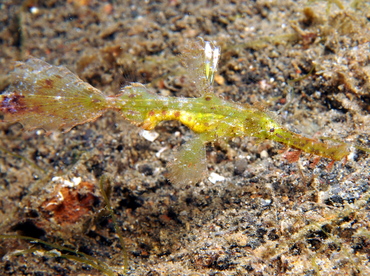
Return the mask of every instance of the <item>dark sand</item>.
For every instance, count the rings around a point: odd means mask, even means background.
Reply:
[[[108,264],[113,269],[122,269],[124,261],[112,220],[103,209],[105,204],[99,188],[99,179],[102,175],[112,178],[110,199],[125,241],[129,260],[129,275],[370,275],[370,215],[369,208],[370,156],[361,150],[355,150],[347,162],[336,162],[331,170],[326,169],[331,160],[323,159],[313,166],[314,157],[304,153],[298,162],[290,163],[284,157],[284,147],[272,141],[258,141],[249,137],[235,139],[228,142],[229,147],[221,144],[207,147],[208,170],[225,178],[213,184],[208,178],[195,185],[174,186],[165,178],[166,164],[172,160],[177,147],[192,137],[191,131],[176,122],[166,122],[157,127],[158,138],[152,143],[140,136],[140,129],[129,124],[112,111],[95,122],[79,126],[66,133],[55,132],[47,136],[41,131],[24,132],[19,124],[0,123],[0,234],[17,234],[29,236],[86,253]],[[344,1],[342,10],[335,5],[329,6],[323,1],[309,4],[305,1],[196,1],[139,1],[52,0],[47,1],[2,0],[0,6],[0,87],[3,91],[8,84],[7,73],[13,69],[13,61],[25,59],[29,55],[43,59],[53,65],[64,65],[84,80],[109,94],[117,93],[122,85],[135,80],[149,85],[162,95],[191,96],[195,94],[184,81],[185,71],[181,70],[177,56],[188,40],[194,40],[199,36],[217,42],[223,49],[215,91],[224,98],[242,103],[262,104],[276,116],[286,127],[310,137],[328,137],[369,148],[370,95],[369,6],[353,0],[355,7]],[[0,243],[0,275],[104,275],[101,271],[77,261],[55,256],[68,252],[18,239],[2,239]],[[308,77],[288,85],[288,81],[306,76],[314,65],[316,70]]]

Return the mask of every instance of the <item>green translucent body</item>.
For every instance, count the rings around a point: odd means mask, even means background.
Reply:
[[[24,63],[19,63],[12,75],[12,84],[5,94],[0,95],[0,110],[4,113],[5,121],[12,122],[18,121],[24,124],[29,128],[62,129],[67,131],[76,125],[91,121],[103,114],[106,110],[114,109],[130,122],[147,130],[154,129],[158,123],[168,120],[176,120],[182,123],[194,131],[195,137],[178,152],[174,162],[170,164],[169,179],[175,183],[183,183],[196,182],[202,179],[206,170],[205,143],[223,139],[247,136],[263,139],[270,139],[305,152],[328,158],[337,161],[347,156],[349,151],[345,143],[333,146],[294,133],[281,126],[267,113],[260,109],[248,105],[244,105],[224,100],[213,94],[209,81],[213,81],[213,74],[216,70],[214,63],[207,63],[208,75],[206,79],[199,78],[201,84],[200,98],[190,98],[166,97],[149,92],[145,86],[135,83],[122,89],[121,94],[114,96],[107,96],[95,88],[84,82],[65,68],[52,66],[38,59],[30,59]]]

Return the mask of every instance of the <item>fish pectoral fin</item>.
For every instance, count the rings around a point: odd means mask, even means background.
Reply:
[[[206,160],[206,154],[204,142],[199,136],[188,142],[176,153],[174,161],[169,164],[169,168],[168,179],[174,184],[187,184],[191,183],[194,184],[202,180],[205,176],[207,171]]]

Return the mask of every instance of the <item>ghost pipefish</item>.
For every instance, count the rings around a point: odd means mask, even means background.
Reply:
[[[4,122],[21,122],[27,129],[42,128],[48,131],[56,129],[62,129],[67,132],[74,126],[95,120],[107,110],[115,110],[132,123],[146,130],[153,130],[161,121],[172,120],[177,120],[192,130],[196,135],[176,153],[175,160],[169,165],[169,180],[174,183],[194,183],[201,180],[207,170],[206,161],[205,144],[220,139],[248,136],[276,141],[292,148],[336,161],[346,158],[350,152],[347,144],[330,145],[295,133],[283,127],[267,113],[256,107],[227,101],[215,95],[212,88],[221,49],[210,42],[201,40],[193,43],[183,55],[189,68],[189,78],[201,96],[195,98],[167,97],[152,93],[142,84],[136,83],[123,87],[120,93],[114,96],[107,96],[97,89],[80,79],[66,68],[54,66],[35,58],[31,58],[24,62],[18,62],[14,70],[11,74],[11,85],[0,97],[0,110],[4,115]]]

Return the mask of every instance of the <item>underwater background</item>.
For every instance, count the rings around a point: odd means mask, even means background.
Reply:
[[[289,129],[309,137],[330,137],[327,142],[343,141],[352,146],[352,152],[347,160],[335,162],[332,168],[328,168],[331,160],[303,153],[297,162],[296,152],[272,141],[241,137],[207,146],[207,165],[209,173],[205,180],[196,184],[175,185],[168,181],[166,165],[173,160],[175,150],[194,137],[188,128],[175,121],[164,122],[149,134],[123,120],[119,115],[111,111],[95,121],[75,127],[69,132],[24,131],[20,124],[0,123],[0,275],[169,275],[369,275],[370,241],[369,182],[370,112],[370,6],[366,1],[155,1],[34,0],[18,1],[3,0],[0,5],[0,90],[4,91],[10,84],[9,74],[14,68],[15,62],[33,56],[54,65],[63,65],[93,86],[110,95],[118,94],[121,87],[132,82],[144,83],[154,92],[164,96],[193,97],[198,95],[186,78],[193,67],[181,64],[179,57],[189,43],[201,37],[218,45],[221,49],[219,68],[215,78],[215,93],[226,100],[259,106]]]

